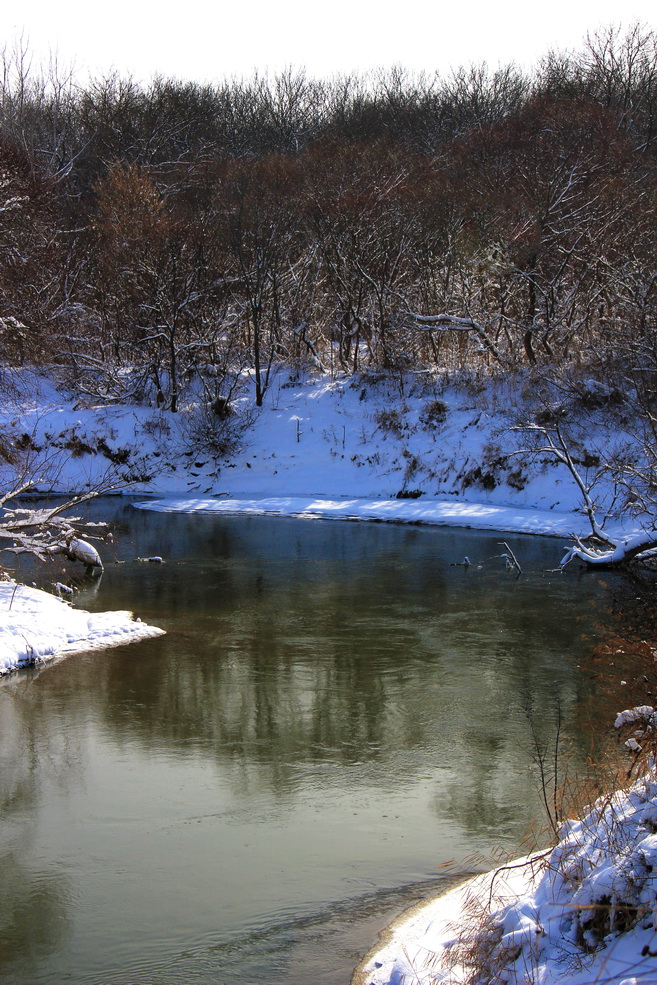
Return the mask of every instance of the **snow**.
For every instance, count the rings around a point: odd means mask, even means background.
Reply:
[[[126,490],[168,500],[160,509],[182,508],[181,499],[191,500],[185,508],[206,511],[432,523],[567,537],[591,532],[578,487],[566,469],[544,455],[529,463],[517,455],[503,462],[505,453],[516,452],[526,437],[510,430],[522,414],[521,381],[459,381],[440,384],[430,378],[410,376],[404,381],[367,376],[340,378],[313,376],[292,382],[285,373],[276,374],[259,412],[248,389],[233,401],[237,414],[227,422],[231,427],[242,417],[254,422],[231,453],[212,452],[198,444],[198,411],[191,405],[177,414],[142,406],[115,406],[64,398],[49,379],[26,373],[20,381],[20,396],[0,406],[0,426],[17,440],[41,450],[41,458],[49,460],[40,488],[79,492],[110,477],[121,492],[121,477],[128,469],[141,478]],[[590,458],[603,448],[611,455],[619,437],[585,419],[580,427]],[[637,523],[615,524],[609,529],[617,536],[644,536]],[[601,482],[594,492],[602,506],[614,496],[613,484]]]
[[[655,709],[651,706],[637,706],[637,707],[625,710],[619,713],[614,723],[614,727],[618,729],[627,724],[631,724],[644,721],[651,718]]]
[[[540,535],[569,537],[574,533],[583,537],[587,531],[585,518],[546,511],[464,502],[433,500],[324,499],[320,497],[295,497],[291,496],[254,499],[219,499],[190,497],[158,499],[134,504],[139,508],[162,512],[203,513],[285,516],[313,519],[366,520],[371,521],[450,526]]]
[[[492,910],[502,911],[505,906],[517,905],[536,883],[541,871],[540,863],[532,858],[518,860],[508,868],[485,873],[455,888],[427,904],[413,908],[410,916],[401,919],[394,927],[386,944],[372,953],[357,971],[354,980],[355,985],[415,985],[438,981],[457,981],[467,973],[462,962],[457,962],[453,953],[455,945],[464,939],[464,931],[473,934],[475,921],[480,915],[480,900],[488,900]]]
[[[94,546],[88,542],[79,537],[70,539],[68,546],[68,552],[71,558],[80,561],[88,566],[103,568],[102,561],[98,552]]]
[[[130,612],[120,611],[93,613],[71,607],[68,603],[49,593],[11,581],[2,581],[0,585],[0,675],[21,668],[68,654],[119,645],[162,634],[163,631],[134,619]]]

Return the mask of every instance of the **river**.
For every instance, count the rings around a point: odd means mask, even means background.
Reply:
[[[529,825],[543,820],[535,747],[550,748],[558,728],[577,740],[581,714],[591,707],[591,681],[580,668],[604,619],[610,585],[603,576],[553,572],[561,545],[553,539],[505,536],[524,568],[520,577],[504,568],[500,534],[364,523],[162,514],[136,510],[128,500],[109,500],[93,505],[97,518],[112,517],[116,540],[100,583],[79,592],[78,604],[91,609],[128,608],[167,631],[167,636],[116,649],[80,655],[13,676],[0,684],[0,915],[0,981],[5,985],[44,983],[163,985],[347,985],[352,970],[385,924],[405,906],[439,891],[449,880],[491,866],[500,854],[521,852]],[[161,554],[163,565],[133,560]]]

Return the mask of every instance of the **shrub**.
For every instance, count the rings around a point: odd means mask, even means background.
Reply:
[[[419,416],[419,420],[423,428],[427,430],[436,430],[446,421],[449,408],[444,401],[436,399],[430,402],[424,407]]]
[[[384,432],[393,434],[398,437],[402,437],[404,426],[401,412],[396,409],[383,409],[374,414],[374,420],[378,429]]]

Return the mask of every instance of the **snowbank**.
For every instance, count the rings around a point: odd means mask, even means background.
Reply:
[[[512,453],[525,439],[509,429],[524,407],[515,381],[488,384],[477,389],[409,378],[401,393],[399,383],[385,378],[317,376],[292,382],[284,372],[275,374],[262,408],[256,408],[249,387],[235,400],[232,422],[253,422],[234,446],[202,447],[193,435],[200,408],[192,402],[177,413],[141,406],[106,405],[64,396],[47,377],[26,371],[20,376],[20,395],[0,406],[0,425],[18,443],[57,465],[44,472],[43,488],[78,492],[103,481],[111,465],[121,474],[144,477],[127,487],[126,492],[158,496],[218,497],[248,502],[265,500],[380,501],[383,517],[421,517],[426,502],[444,501],[458,523],[459,505],[469,504],[468,525],[476,514],[495,523],[492,507],[507,507],[520,511],[538,510],[570,518],[556,532],[590,531],[582,519],[582,495],[566,469],[544,456],[530,463]],[[587,417],[580,425],[591,461],[603,449],[611,455],[620,437]],[[598,498],[614,497],[613,484],[602,477],[595,490]],[[419,498],[396,501],[398,494]]]
[[[312,519],[362,520],[461,527],[563,537],[584,536],[591,530],[584,516],[542,510],[449,500],[369,499],[324,499],[320,497],[306,497],[290,496],[255,499],[174,497],[146,501],[134,504],[137,508],[163,512],[288,516]]]
[[[541,871],[540,861],[532,857],[515,861],[510,867],[485,873],[455,888],[426,904],[415,907],[382,935],[386,942],[371,953],[354,975],[354,985],[424,985],[431,982],[450,981],[457,982],[465,977],[468,970],[454,953],[455,945],[468,934],[473,935],[475,918],[481,914],[481,900],[490,901],[492,909],[499,909],[517,900],[537,882]]]
[[[587,985],[613,982],[640,985],[657,982],[657,780],[652,775],[637,782],[632,788],[601,799],[583,820],[565,824],[560,843],[551,851],[519,860],[476,879],[418,909],[394,928],[387,943],[368,957],[354,979],[360,985],[425,985],[438,982],[462,983],[475,969],[471,957],[476,951],[481,982]]]
[[[200,444],[195,429],[201,407],[192,401],[176,414],[148,407],[111,405],[68,399],[46,376],[22,370],[16,396],[0,407],[0,423],[19,446],[33,449],[53,464],[40,486],[66,492],[83,490],[105,480],[111,467],[121,476],[138,476],[123,491],[152,497],[150,509],[374,520],[457,526],[571,538],[590,534],[590,523],[583,513],[581,492],[568,470],[545,455],[527,458],[516,453],[526,439],[511,428],[526,409],[518,380],[494,381],[476,387],[410,375],[402,387],[398,380],[370,376],[340,378],[318,375],[292,381],[283,370],[274,374],[262,408],[256,408],[249,384],[234,399],[230,427],[243,420],[252,422],[236,443]],[[593,462],[613,453],[621,437],[607,423],[585,415],[577,423],[579,456]],[[595,487],[602,514],[615,495],[614,483],[602,472]],[[632,521],[607,527],[612,536],[636,535],[640,526]],[[583,478],[589,481],[595,472],[581,466]]]
[[[92,613],[74,608],[58,598],[40,590],[9,581],[0,583],[0,675],[24,667],[71,653],[119,645],[162,634],[163,630],[135,620],[130,612],[120,611]]]

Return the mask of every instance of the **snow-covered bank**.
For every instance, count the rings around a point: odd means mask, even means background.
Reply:
[[[506,870],[500,869],[484,873],[452,889],[428,903],[414,907],[381,935],[382,940],[365,959],[354,975],[353,985],[426,985],[433,982],[463,980],[469,969],[452,953],[456,943],[463,940],[466,933],[472,934],[475,915],[480,912],[482,900],[490,900],[492,910],[498,910],[514,902],[537,882],[542,870],[540,859],[518,859]]]
[[[543,510],[446,500],[412,500],[404,499],[382,500],[353,498],[340,500],[309,497],[290,496],[254,499],[174,497],[144,501],[134,505],[139,508],[162,512],[287,516],[311,519],[361,520],[443,526],[455,526],[476,529],[550,536],[585,536],[590,530],[585,517]]]
[[[92,613],[74,608],[62,600],[43,591],[13,582],[0,582],[0,675],[72,653],[120,645],[163,634],[163,630],[135,620],[130,612],[120,611]]]
[[[478,969],[480,982],[551,985],[654,984],[657,980],[657,781],[645,777],[626,792],[618,792],[600,800],[584,820],[566,823],[557,848],[487,873],[416,910],[396,926],[388,941],[367,958],[354,979],[360,985],[432,985],[439,982],[460,983]]]
[[[197,440],[199,407],[192,401],[176,414],[152,407],[113,405],[67,395],[45,376],[25,371],[16,385],[16,395],[0,405],[0,426],[34,462],[50,461],[40,487],[75,493],[101,482],[110,468],[134,478],[126,491],[157,496],[219,497],[232,500],[297,499],[393,501],[401,494],[405,509],[421,510],[425,500],[570,514],[572,529],[581,529],[582,495],[567,470],[545,455],[527,459],[517,453],[525,438],[509,428],[529,412],[520,379],[499,380],[477,385],[470,380],[451,382],[412,374],[403,384],[392,378],[363,376],[341,378],[319,375],[293,381],[281,370],[274,377],[262,407],[256,409],[248,381],[227,423],[217,419],[217,444],[205,447]],[[621,437],[606,424],[579,410],[578,450],[587,462],[613,452]],[[236,444],[223,441],[221,427],[235,427],[239,421],[252,422]],[[603,502],[614,496],[613,483],[603,476],[596,486],[596,498]]]

